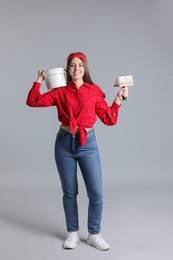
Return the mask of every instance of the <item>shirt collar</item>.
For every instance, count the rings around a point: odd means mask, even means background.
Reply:
[[[92,87],[90,86],[92,85],[86,82],[84,82],[84,85],[88,88]]]
[[[75,83],[71,81],[68,85],[70,88],[77,89],[76,86],[76,84]],[[91,84],[90,84],[86,82],[84,82],[82,86],[84,86],[88,88],[90,88]]]

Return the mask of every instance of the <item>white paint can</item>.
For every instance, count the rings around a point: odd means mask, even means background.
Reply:
[[[53,89],[54,88],[65,86],[66,86],[66,73],[65,69],[60,67],[61,68],[56,68],[50,69],[45,71],[45,82],[48,89],[49,90]]]

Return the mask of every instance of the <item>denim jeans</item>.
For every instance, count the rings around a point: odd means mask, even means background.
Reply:
[[[100,159],[95,137],[95,132],[93,128],[87,132],[87,136],[86,145],[83,147],[79,141],[79,137],[78,133],[73,135],[61,128],[60,129],[56,137],[55,148],[55,157],[56,163],[60,178],[62,186],[63,194],[63,203],[66,220],[67,229],[69,232],[78,231],[79,227],[78,218],[78,213],[77,196],[78,192],[77,169],[77,162],[79,166],[84,180],[86,188],[89,201],[88,212],[88,232],[91,234],[97,234],[100,232],[101,224],[102,212],[103,204],[102,181],[102,175]]]

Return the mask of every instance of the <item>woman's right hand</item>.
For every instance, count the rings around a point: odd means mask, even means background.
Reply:
[[[45,77],[45,71],[43,68],[39,69],[38,74],[38,76],[36,82],[43,83],[41,82],[45,79],[44,75]]]

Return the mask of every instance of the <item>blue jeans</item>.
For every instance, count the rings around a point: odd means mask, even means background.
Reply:
[[[78,215],[77,196],[78,192],[77,169],[77,162],[79,166],[85,183],[85,184],[89,200],[88,215],[88,232],[91,234],[97,234],[100,232],[101,224],[102,212],[103,204],[102,181],[102,175],[100,159],[98,150],[96,142],[94,129],[92,129],[87,132],[87,136],[86,145],[83,147],[79,141],[79,137],[78,133],[73,135],[61,128],[58,133],[55,144],[55,157],[56,163],[60,178],[62,186],[63,194],[63,203],[66,220],[67,229],[69,232],[78,231],[79,227],[78,219]]]

